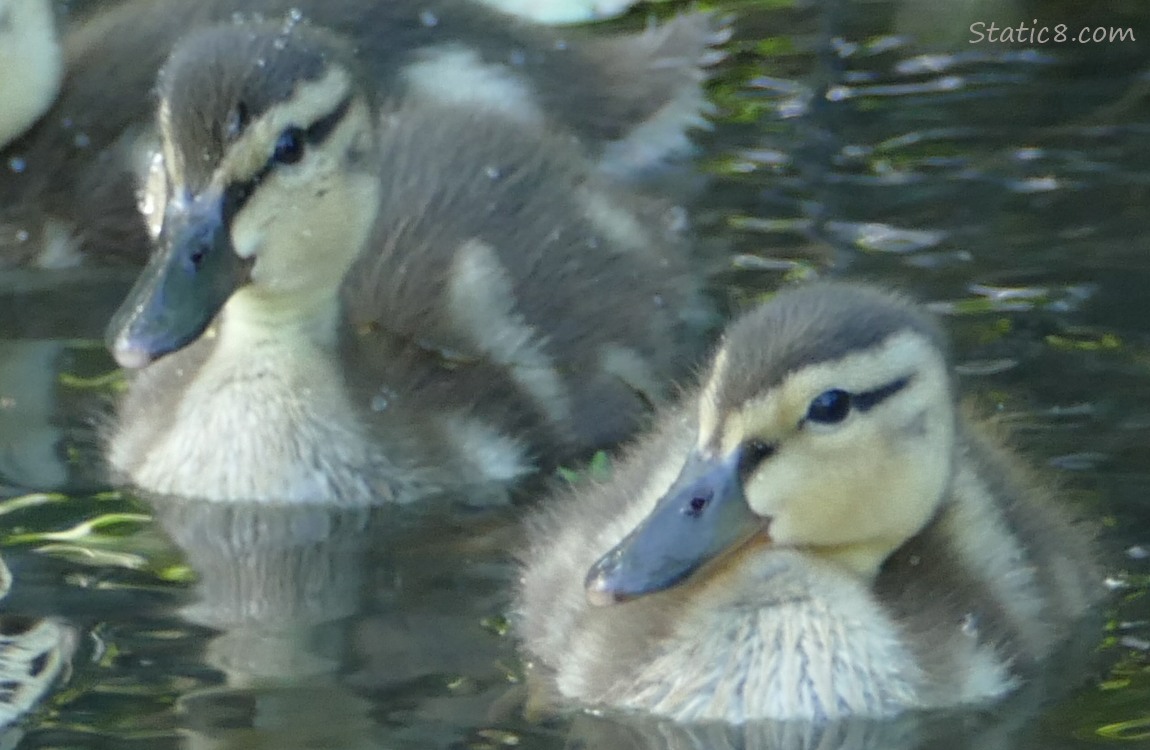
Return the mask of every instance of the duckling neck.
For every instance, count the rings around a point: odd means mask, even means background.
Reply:
[[[220,325],[220,346],[229,347],[235,345],[246,346],[271,339],[282,342],[294,340],[331,351],[337,342],[340,307],[337,290],[295,294],[273,293],[255,286],[249,286],[235,292],[225,306]]]
[[[811,552],[817,557],[847,571],[847,572],[868,584],[875,579],[881,566],[898,545],[885,539],[864,543],[813,548]]]
[[[141,393],[125,406],[125,417],[109,448],[109,462],[143,488],[161,494],[192,496],[208,500],[230,500],[364,504],[395,496],[390,478],[401,474],[372,441],[348,395],[333,347],[339,316],[338,299],[315,296],[286,300],[250,287],[236,292],[227,304],[206,357],[174,401],[157,410],[156,404],[167,397],[149,383],[152,367],[143,370]],[[170,360],[160,360],[156,368],[180,367],[180,352]],[[153,382],[164,383],[162,371]]]

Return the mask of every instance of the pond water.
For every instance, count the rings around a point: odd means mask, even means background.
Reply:
[[[569,747],[1084,748],[1108,744],[1150,747],[1150,339],[1150,9],[1142,0],[1098,5],[1056,1],[763,0],[716,6],[737,14],[737,33],[711,87],[719,125],[701,138],[703,167],[713,180],[695,213],[698,232],[731,248],[712,273],[716,292],[732,310],[752,302],[786,280],[810,276],[864,278],[907,289],[945,317],[964,388],[983,413],[1010,426],[1016,443],[1055,476],[1072,502],[1105,527],[1111,597],[1081,649],[1058,660],[1061,674],[990,711],[877,725],[754,728],[742,733],[712,727],[690,735],[658,723],[584,714],[535,721],[522,716],[523,673],[507,623],[519,508],[485,513],[453,506],[343,513],[150,504],[101,484],[91,418],[121,382],[99,336],[130,280],[119,273],[6,274],[0,290],[0,542],[16,580],[4,610],[60,618],[78,634],[72,670],[42,706],[0,736],[0,748],[431,748]],[[1086,44],[978,41],[972,23],[1014,28],[1024,20],[1029,26],[1129,28],[1135,40]],[[620,23],[641,24],[648,7]]]

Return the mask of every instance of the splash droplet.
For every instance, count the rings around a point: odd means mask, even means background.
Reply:
[[[372,410],[376,412],[381,412],[386,410],[390,405],[396,396],[395,392],[387,388],[381,388],[372,398],[370,404]]]

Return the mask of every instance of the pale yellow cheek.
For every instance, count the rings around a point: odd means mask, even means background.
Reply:
[[[773,458],[773,465],[756,475],[746,488],[748,500],[757,513],[773,518],[771,533],[776,542],[818,545],[841,544],[882,532],[888,524],[890,481],[898,482],[897,457],[871,442],[872,450],[863,452],[838,449],[836,445],[822,446],[820,451],[810,444],[797,444]],[[856,447],[867,442],[861,440],[854,443]]]
[[[356,178],[337,179],[326,176],[314,180],[306,186],[279,182],[265,185],[236,220],[233,229],[233,240],[238,254],[257,258],[252,274],[253,281],[268,291],[290,293],[301,290],[318,292],[339,285],[346,269],[359,253],[374,219],[375,181]]]

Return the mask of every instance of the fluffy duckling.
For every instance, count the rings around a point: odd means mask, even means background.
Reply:
[[[138,370],[109,439],[108,459],[116,473],[148,492],[219,500],[366,502],[413,499],[434,490],[490,483],[498,486],[626,435],[690,358],[697,323],[707,318],[673,210],[621,191],[601,178],[569,138],[476,106],[413,102],[383,111],[348,41],[308,25],[250,24],[217,26],[192,35],[177,47],[159,80],[162,179],[152,181],[150,197],[163,219],[156,252],[109,330],[112,350],[120,365]]]
[[[0,102],[5,103],[0,109],[0,149],[6,145],[32,125],[51,105],[59,90],[62,76],[62,55],[58,41],[52,8],[46,0],[0,0]]]
[[[149,245],[135,199],[138,176],[148,171],[147,156],[155,137],[150,125],[156,74],[178,40],[190,31],[240,16],[290,24],[306,21],[341,34],[355,49],[362,72],[393,99],[412,96],[448,103],[471,103],[518,122],[544,123],[568,130],[597,156],[604,171],[628,177],[658,168],[665,156],[688,149],[687,130],[704,124],[703,67],[718,58],[712,48],[727,32],[705,13],[687,14],[637,34],[594,35],[583,29],[553,29],[504,14],[470,0],[129,0],[90,12],[71,23],[62,41],[65,71],[62,91],[48,113],[5,150],[0,177],[0,231],[1,266],[63,267],[89,261],[144,263]],[[15,0],[35,7],[47,0]]]
[[[1099,592],[1089,531],[1076,526],[1013,463],[1003,448],[976,432],[959,414],[942,335],[931,317],[901,296],[860,285],[824,282],[783,292],[732,324],[697,390],[628,456],[606,484],[576,488],[537,522],[526,559],[518,608],[525,649],[553,690],[570,701],[650,712],[679,721],[826,720],[848,717],[886,717],[904,711],[992,701],[1010,691],[1057,645]]]
[[[68,666],[76,645],[76,631],[55,620],[47,618],[33,618],[4,613],[0,613],[0,741],[7,726],[32,709]],[[8,594],[12,582],[11,573],[0,557],[0,601]]]

